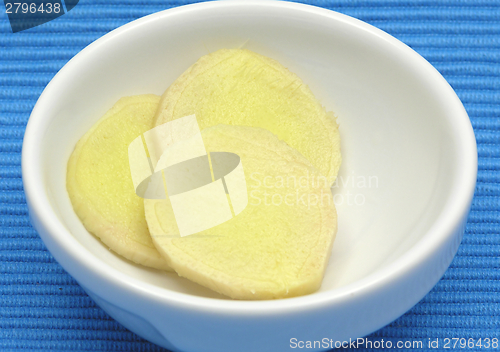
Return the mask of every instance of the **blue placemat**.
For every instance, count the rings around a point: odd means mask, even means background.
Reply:
[[[0,4],[0,295],[0,351],[164,351],[127,330],[103,312],[53,258],[29,223],[21,179],[21,150],[23,134],[30,112],[46,84],[66,62],[86,46],[109,31],[145,15],[194,1],[127,0],[116,2],[101,0],[82,0],[70,12],[50,22],[13,34],[4,7]],[[373,343],[373,350],[384,350],[379,341],[393,341],[393,351],[397,341],[412,342],[406,350],[428,350],[429,343],[439,338],[441,349],[445,338],[475,339],[475,348],[467,346],[467,350],[500,350],[491,340],[487,349],[485,338],[500,338],[500,40],[500,2],[493,0],[446,1],[426,0],[412,1],[396,0],[316,1],[303,2],[345,13],[381,28],[409,45],[434,65],[452,85],[468,111],[477,138],[479,159],[478,184],[465,236],[454,261],[440,282],[417,306],[396,321],[368,337]],[[412,341],[423,341],[422,349]],[[476,344],[481,337],[482,347]],[[460,349],[460,340],[454,349]]]

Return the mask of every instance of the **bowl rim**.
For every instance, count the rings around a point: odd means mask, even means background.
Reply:
[[[475,187],[477,171],[477,147],[472,127],[464,107],[451,87],[435,68],[411,48],[385,32],[357,19],[326,9],[304,4],[278,1],[236,1],[205,2],[172,8],[146,16],[121,26],[93,42],[70,60],[49,83],[42,93],[30,116],[24,137],[22,151],[22,179],[31,218],[36,220],[41,237],[58,261],[65,263],[64,268],[85,287],[89,287],[89,280],[98,281],[104,285],[96,290],[102,293],[101,297],[106,297],[106,287],[113,287],[130,294],[158,302],[169,303],[189,309],[213,311],[229,315],[273,315],[277,313],[319,308],[348,301],[355,295],[359,297],[379,290],[389,283],[401,279],[436,253],[455,231],[457,227],[469,210]],[[327,21],[337,21],[348,26],[354,26],[387,43],[404,56],[440,89],[440,99],[447,101],[450,108],[449,116],[453,116],[453,133],[462,139],[455,151],[461,172],[457,177],[451,194],[436,221],[423,237],[411,248],[393,262],[362,279],[331,291],[278,300],[247,301],[199,297],[158,287],[131,277],[96,258],[64,227],[53,210],[41,177],[37,177],[43,168],[39,154],[43,140],[43,132],[51,121],[44,112],[50,107],[50,97],[56,89],[61,76],[83,61],[93,50],[138,27],[171,17],[182,16],[190,12],[216,8],[220,10],[231,9],[236,7],[261,7],[267,10],[285,9],[312,14]],[[82,271],[78,267],[85,268],[86,275],[82,275]]]

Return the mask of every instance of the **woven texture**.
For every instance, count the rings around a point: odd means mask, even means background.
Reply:
[[[142,339],[116,322],[99,308],[53,258],[29,223],[21,179],[21,149],[24,130],[31,111],[43,89],[61,67],[87,45],[115,28],[145,15],[190,2],[161,0],[125,0],[115,3],[103,0],[83,0],[68,14],[42,25],[16,34],[12,33],[4,8],[0,6],[0,281],[0,351],[165,351],[159,347]],[[395,0],[353,1],[349,0],[317,1],[303,2],[337,11],[365,21],[391,34],[416,50],[441,72],[457,93],[469,113],[478,143],[479,166],[477,187],[465,235],[456,257],[443,278],[421,302],[399,319],[368,337],[372,340],[411,341],[422,340],[426,349],[429,338],[500,338],[500,42],[500,3],[494,0],[438,1],[425,0],[413,1]],[[485,350],[485,346],[466,349]]]

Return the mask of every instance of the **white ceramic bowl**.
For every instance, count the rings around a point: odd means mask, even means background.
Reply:
[[[93,43],[67,63],[45,89],[31,115],[25,135],[22,159],[23,180],[32,222],[52,254],[102,308],[126,327],[153,342],[175,351],[286,351],[301,341],[340,341],[369,334],[394,320],[416,304],[439,280],[455,255],[462,236],[475,185],[477,165],[475,138],[466,112],[450,86],[432,66],[408,47],[382,31],[355,19],[323,9],[293,3],[232,1],[204,3],[177,8],[145,17],[117,29]],[[77,140],[122,96],[146,93],[161,93],[189,66],[208,51],[241,46],[276,59],[300,76],[328,109],[337,112],[342,140],[343,163],[335,191],[339,222],[338,234],[323,284],[319,292],[301,297],[272,301],[232,301],[177,276],[135,265],[115,255],[84,229],[72,209],[65,187],[66,162]]]

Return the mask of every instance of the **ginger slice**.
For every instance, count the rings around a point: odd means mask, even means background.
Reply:
[[[192,235],[180,237],[170,200],[145,200],[145,214],[153,241],[170,266],[180,275],[220,293],[236,299],[272,299],[296,296],[314,292],[320,287],[337,229],[337,218],[329,183],[325,177],[304,157],[268,131],[260,128],[219,125],[202,130],[202,136],[207,152],[229,152],[237,154],[241,158],[248,194],[248,204],[243,211],[224,223]]]
[[[144,200],[135,194],[130,174],[128,147],[132,140],[153,127],[153,118],[159,102],[159,97],[155,95],[139,95],[120,99],[79,141],[69,159],[67,170],[67,190],[76,213],[88,231],[96,236],[113,251],[133,262],[154,268],[172,271],[153,245],[144,215]]]
[[[222,49],[202,57],[182,74],[163,94],[156,115],[155,126],[186,116],[196,114],[200,129],[220,124],[236,125],[265,128],[303,155],[333,184],[341,164],[340,139],[337,123],[333,114],[325,110],[300,78],[276,61],[248,50],[236,49]]]

